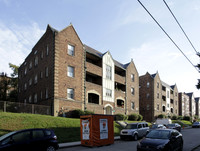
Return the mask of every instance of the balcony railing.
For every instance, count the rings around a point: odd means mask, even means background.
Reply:
[[[89,72],[93,73],[97,75],[102,76],[102,68],[96,65],[89,62],[86,62],[86,66],[87,68],[85,69]]]

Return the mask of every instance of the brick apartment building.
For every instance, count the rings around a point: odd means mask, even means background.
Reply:
[[[195,98],[196,108],[196,114],[199,118],[200,116],[200,98],[198,97]]]
[[[196,106],[194,94],[193,92],[189,92],[191,93],[186,93],[189,97],[189,114],[192,118],[193,117],[196,115]]]
[[[157,115],[162,114],[169,116],[172,115],[178,115],[178,90],[176,85],[170,86],[162,81],[161,80],[159,75],[158,72],[155,74],[149,74],[148,72],[144,75],[139,77],[140,92],[139,93],[139,100],[140,114],[143,115],[144,119],[147,121],[153,121]]]
[[[179,95],[179,115],[182,116],[190,116],[190,111],[189,108],[190,110],[189,97],[186,93],[180,92]]]
[[[66,112],[75,109],[89,110],[99,114],[113,114],[120,113],[124,114],[139,113],[139,76],[133,61],[126,64],[122,64],[113,59],[109,51],[105,53],[102,53],[88,46],[83,44],[71,23],[68,27],[60,31],[54,29],[48,25],[45,33],[44,34],[32,49],[32,50],[23,63],[19,68],[19,102],[47,105],[52,107],[52,115],[57,116],[62,111]]]

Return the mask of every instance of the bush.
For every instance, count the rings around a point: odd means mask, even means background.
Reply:
[[[128,119],[128,115],[124,115],[124,119],[122,120],[127,121]]]
[[[160,118],[162,118],[160,119],[167,117],[163,114],[161,114],[156,117]]]
[[[81,118],[79,117],[86,114],[83,113],[85,112],[79,109],[74,110],[70,111],[70,117],[73,118]]]
[[[179,118],[175,115],[173,115],[172,118],[172,120],[177,120]]]
[[[191,117],[189,116],[185,116],[184,115],[183,120],[190,121],[191,121]]]
[[[131,113],[128,117],[128,120],[135,121],[139,120],[138,119],[138,115],[134,113],[132,115]]]
[[[178,120],[183,120],[183,117],[182,116],[178,116]]]
[[[86,110],[85,112],[84,110],[84,115],[91,115],[95,113],[92,111]]]
[[[120,121],[124,120],[124,117],[125,115],[119,113],[114,115],[114,120],[116,121]]]
[[[143,120],[143,116],[140,114],[138,114],[138,119],[136,120],[141,121]]]

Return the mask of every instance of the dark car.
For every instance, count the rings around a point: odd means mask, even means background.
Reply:
[[[175,129],[179,131],[180,133],[181,131],[181,125],[180,125],[177,123],[171,123],[173,124],[168,124],[166,127],[169,129]]]
[[[192,128],[200,128],[200,122],[195,122],[192,124]]]
[[[183,143],[182,134],[176,130],[170,129],[157,129],[150,131],[145,138],[143,138],[139,143],[138,141],[137,147],[137,151],[173,151],[177,150],[182,151],[183,147]]]
[[[58,149],[59,148],[57,138],[53,130],[45,129],[24,129],[26,130],[22,130],[11,132],[0,137],[0,151],[54,151]]]

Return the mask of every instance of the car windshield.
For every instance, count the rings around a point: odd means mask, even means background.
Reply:
[[[126,129],[137,129],[137,124],[127,124],[125,128]]]
[[[5,138],[10,136],[15,133],[17,132],[14,131],[9,133],[8,133],[0,137],[0,141],[1,141]]]
[[[159,139],[169,139],[170,135],[170,131],[162,130],[153,130],[149,132],[146,136],[146,138]]]
[[[158,128],[158,126],[159,125],[156,124],[152,125],[152,128]]]

